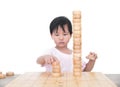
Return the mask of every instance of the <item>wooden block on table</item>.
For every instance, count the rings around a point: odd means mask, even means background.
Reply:
[[[0,75],[0,79],[4,79],[6,76],[6,75],[1,73]]]
[[[81,76],[81,72],[73,72],[73,75],[76,76]]]
[[[6,76],[14,76],[14,72],[6,72]]]
[[[52,71],[52,76],[55,77],[59,77],[63,74],[59,73],[53,73]]]

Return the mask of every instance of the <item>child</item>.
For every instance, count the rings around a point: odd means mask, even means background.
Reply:
[[[37,63],[39,64],[45,67],[46,67],[46,71],[50,72],[52,71],[52,67],[51,64],[55,61],[60,63],[62,73],[63,72],[72,72],[73,70],[73,57],[72,50],[67,47],[68,44],[70,39],[71,39],[72,33],[72,25],[69,19],[63,16],[58,16],[60,17],[56,17],[50,24],[50,31],[51,37],[55,43],[56,45],[55,47],[49,50],[43,55],[39,57],[38,56]],[[84,63],[86,62],[82,61],[82,71],[91,71],[95,63],[97,56],[97,54],[93,52],[89,52],[91,53],[85,58],[89,59],[88,63]]]

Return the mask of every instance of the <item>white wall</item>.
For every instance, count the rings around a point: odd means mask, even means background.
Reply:
[[[72,22],[72,11],[75,10],[81,10],[82,12],[82,36],[83,40],[82,44],[83,48],[82,47],[83,53],[83,58],[91,51],[96,52],[98,55],[98,59],[94,68],[93,71],[97,72],[110,73],[120,73],[120,69],[118,68],[120,65],[119,60],[120,56],[119,53],[120,45],[119,47],[120,41],[119,37],[120,37],[119,31],[120,27],[120,11],[119,0],[65,0],[59,0],[61,1],[53,0],[0,0],[0,71],[6,72],[7,71],[13,71],[16,73],[22,73],[30,71],[32,72],[43,71],[45,70],[39,66],[36,62],[36,58],[42,54],[45,51],[50,48],[54,46],[54,44],[50,36],[49,31],[49,24],[54,17],[62,15],[67,16]],[[72,47],[72,41],[71,39],[69,46],[71,49]]]

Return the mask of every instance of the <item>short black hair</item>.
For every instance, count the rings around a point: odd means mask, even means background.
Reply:
[[[59,17],[54,18],[50,24],[50,34],[52,34],[54,30],[57,30],[59,25],[63,30],[64,32],[65,30],[64,29],[64,25],[66,25],[67,23],[69,33],[70,33],[71,36],[72,32],[72,25],[70,21],[67,17],[63,16],[59,16]]]

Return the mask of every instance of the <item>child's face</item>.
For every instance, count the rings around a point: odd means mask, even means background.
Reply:
[[[51,34],[53,41],[54,39],[54,41],[56,45],[56,47],[62,48],[67,47],[67,45],[71,37],[71,36],[68,30],[68,26],[66,25],[64,25],[64,29],[66,31],[63,31],[63,30],[59,25],[58,27],[58,31],[57,29],[53,31],[52,36]]]

